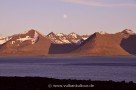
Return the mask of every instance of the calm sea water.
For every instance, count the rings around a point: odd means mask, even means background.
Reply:
[[[49,77],[63,79],[83,79],[88,80],[86,79],[97,80],[106,80],[123,81],[123,80],[127,81],[131,81],[136,82],[136,57],[64,57],[60,58],[54,57],[0,57],[0,76],[32,76]]]

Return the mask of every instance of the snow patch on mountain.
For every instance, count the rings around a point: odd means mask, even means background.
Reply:
[[[12,41],[11,44],[13,45],[15,42],[16,41]]]
[[[7,42],[9,39],[8,37],[0,37],[0,45],[1,45]]]
[[[64,39],[61,41],[68,44],[68,43],[72,43],[69,41],[70,40]]]
[[[11,44],[15,44],[16,42],[16,41],[20,41],[21,43],[25,41],[31,41],[32,44],[35,44],[37,41],[39,37],[38,33],[35,31],[35,33],[33,37],[28,36],[28,35],[23,38],[20,37],[15,41],[12,41]]]
[[[82,37],[83,41],[84,40],[88,39],[88,37]]]
[[[4,39],[0,39],[0,45],[5,43],[7,41]]]
[[[31,40],[33,39],[29,37],[31,36],[27,36],[24,38],[20,38],[16,40],[22,42],[29,40]]]
[[[106,32],[102,31],[98,32],[103,35],[104,34],[108,34]]]
[[[59,33],[55,35],[61,37],[65,35],[63,33]]]
[[[52,43],[55,43],[55,44],[81,44],[81,43],[83,40],[86,40],[90,36],[85,35],[81,36],[73,32],[73,33],[71,33],[67,35],[62,33],[58,33],[58,34],[56,34],[52,32],[47,35],[47,36],[52,41]],[[83,39],[82,38],[83,38]],[[81,39],[82,39],[82,40]]]
[[[73,38],[77,38],[77,34],[73,33],[71,33],[67,36],[71,36]]]
[[[39,37],[38,33],[35,31],[34,37],[33,37],[31,41],[32,41],[32,44],[36,43]]]
[[[60,41],[62,41],[64,43],[70,43],[70,41],[65,37],[59,37]]]
[[[63,42],[59,40],[55,40],[54,43],[61,44],[63,44]]]
[[[77,40],[72,40],[72,43],[74,43],[78,45],[82,44],[81,43],[81,40],[79,39]]]

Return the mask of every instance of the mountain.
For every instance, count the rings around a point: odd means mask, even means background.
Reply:
[[[52,43],[59,44],[66,44],[66,40],[60,38],[64,37],[66,37],[62,35],[64,34],[58,34],[58,35],[52,32],[47,35],[47,36],[51,41]]]
[[[130,55],[136,55],[136,33],[133,31],[129,29],[126,29],[120,32],[118,32],[114,34],[110,34],[102,31],[100,32],[96,32],[93,34],[89,36],[90,35],[79,35],[73,32],[67,35],[67,34],[60,33],[56,34],[52,32],[50,33],[46,36],[37,31],[32,29],[26,32],[18,34],[13,35],[5,38],[3,37],[0,38],[1,45],[0,46],[0,55],[52,55],[56,54],[71,55],[79,55],[98,56],[111,56]]]
[[[51,43],[58,44],[80,44],[90,36],[86,35],[81,36],[73,32],[67,35],[62,33],[60,33],[56,34],[52,32],[48,34],[47,37],[53,42]]]
[[[67,39],[72,43],[79,45],[83,42],[83,40],[81,36],[73,32],[71,33],[68,35],[67,34]]]
[[[77,38],[81,39],[82,37],[79,35],[73,32],[69,34],[68,37],[72,39],[77,39]]]
[[[11,36],[11,39],[5,43],[0,47],[1,54],[14,54],[29,55],[44,55],[48,54],[50,45],[51,45],[51,43],[49,39],[45,37],[37,31],[32,29],[33,30],[29,30],[29,31],[24,33]]]
[[[129,32],[130,33],[126,33],[126,30],[115,34],[113,34],[103,33],[97,32],[92,35],[85,41],[84,41],[78,49],[72,52],[72,53],[88,55],[93,55],[97,56],[102,55],[110,55],[108,56],[113,55],[129,55],[130,53],[126,51],[127,50],[123,48],[122,45],[122,40],[131,36],[133,34]],[[133,42],[136,41],[136,37],[133,41]],[[125,44],[127,43],[126,41]],[[123,44],[124,46],[124,43]]]
[[[56,34],[52,32],[47,35],[47,36],[51,41],[52,43],[50,47],[49,54],[63,54],[68,53],[74,50],[78,47],[77,43],[72,42],[72,40],[73,40],[75,39],[70,37],[72,37],[70,34],[68,35],[61,33]]]

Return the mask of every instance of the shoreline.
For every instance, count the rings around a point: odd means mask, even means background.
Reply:
[[[136,83],[132,82],[133,81],[129,82],[121,81],[122,82],[109,81],[100,81],[84,80],[79,80],[63,79],[58,79],[43,77],[15,77],[17,76],[13,77],[10,77],[0,76],[0,90],[37,90],[58,89],[62,90],[67,89],[65,90],[69,89],[67,90],[74,89],[80,89],[78,88],[85,90],[85,89],[94,90],[105,90],[103,89],[108,90],[136,90]]]
[[[65,58],[71,57],[75,57],[73,58],[80,57],[136,57],[135,55],[73,55],[59,54],[56,54],[52,55],[0,55],[0,57],[41,57],[54,58],[64,58],[67,57]]]

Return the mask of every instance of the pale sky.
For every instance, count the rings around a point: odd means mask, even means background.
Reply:
[[[124,29],[131,29],[136,32],[136,0],[0,0],[0,35],[10,35],[20,33],[26,31],[30,29],[35,29],[41,32],[42,33],[47,34],[51,32],[60,33],[65,33],[67,34],[73,32],[80,34],[91,34],[97,31],[105,31],[109,33],[113,33],[121,31]]]

